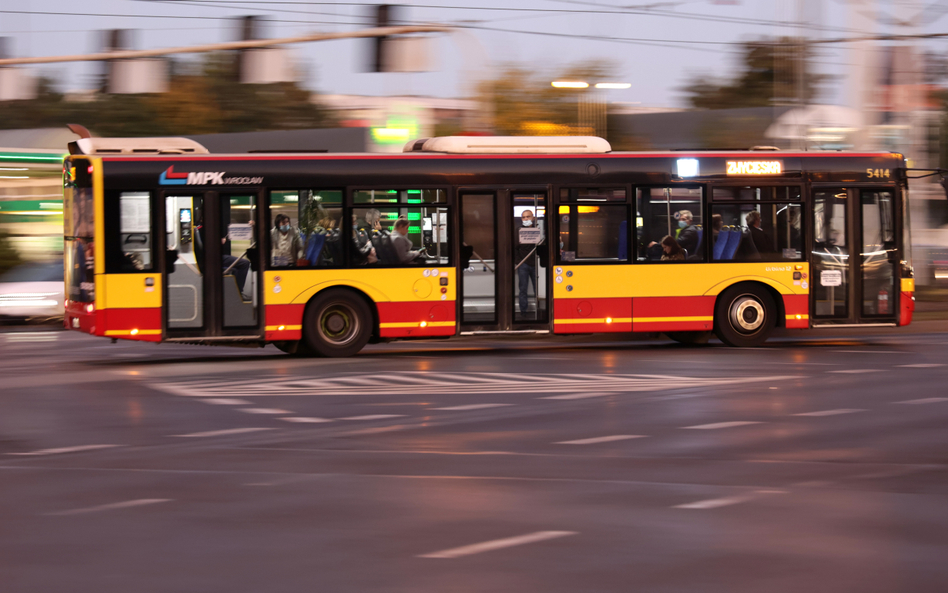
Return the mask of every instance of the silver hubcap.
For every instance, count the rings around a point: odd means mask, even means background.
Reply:
[[[359,319],[357,314],[345,305],[335,304],[327,307],[320,316],[319,329],[322,336],[327,341],[340,346],[351,342],[359,332]]]
[[[756,299],[749,295],[743,295],[733,301],[730,310],[730,319],[732,327],[744,333],[752,333],[756,331],[763,325],[765,318],[765,310],[761,303]]]

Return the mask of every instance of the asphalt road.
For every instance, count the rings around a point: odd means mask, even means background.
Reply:
[[[290,358],[270,347],[262,350],[120,343],[59,331],[0,333],[0,590],[7,592],[519,592],[656,591],[697,592],[923,592],[948,590],[948,337],[941,326],[922,325],[906,330],[851,335],[807,332],[776,340],[761,349],[685,348],[660,339],[633,342],[587,338],[498,341],[475,339],[379,345],[347,360]]]

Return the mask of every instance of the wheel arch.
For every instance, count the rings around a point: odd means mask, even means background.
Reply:
[[[717,307],[721,296],[727,290],[737,286],[761,286],[768,292],[774,301],[777,311],[777,316],[776,323],[777,327],[785,327],[786,323],[786,312],[783,294],[780,290],[782,288],[787,290],[792,293],[784,284],[765,277],[744,277],[721,282],[705,293],[705,296],[715,296],[715,306],[714,310],[717,311]]]
[[[303,294],[309,294],[308,298],[304,301],[307,308],[315,300],[321,295],[331,290],[350,293],[354,297],[364,301],[372,315],[371,326],[371,331],[372,339],[378,339],[379,335],[379,312],[375,301],[366,291],[362,290],[358,287],[342,282],[327,282],[308,290]],[[299,297],[293,301],[299,303]]]

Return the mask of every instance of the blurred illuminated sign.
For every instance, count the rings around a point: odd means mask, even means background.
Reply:
[[[782,161],[726,161],[726,175],[778,175],[782,173]]]
[[[410,118],[393,118],[386,121],[386,125],[381,127],[375,127],[371,128],[371,135],[373,140],[379,144],[403,144],[410,140],[418,136],[418,123],[416,119]]]
[[[699,161],[696,159],[678,159],[677,164],[678,177],[695,177],[699,175]]]

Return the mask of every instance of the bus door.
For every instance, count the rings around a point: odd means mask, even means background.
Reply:
[[[522,191],[468,190],[459,192],[460,234],[460,323],[462,333],[473,331],[549,331],[549,284],[548,280],[549,250],[547,220],[548,190]]]
[[[898,298],[899,260],[896,225],[895,188],[818,187],[813,188],[813,215],[811,288],[813,325],[868,324],[895,324],[898,312]]]
[[[164,194],[165,240],[165,320],[168,338],[219,337],[245,337],[262,336],[260,307],[261,291],[257,225],[255,220],[258,200],[257,192],[182,192]]]

